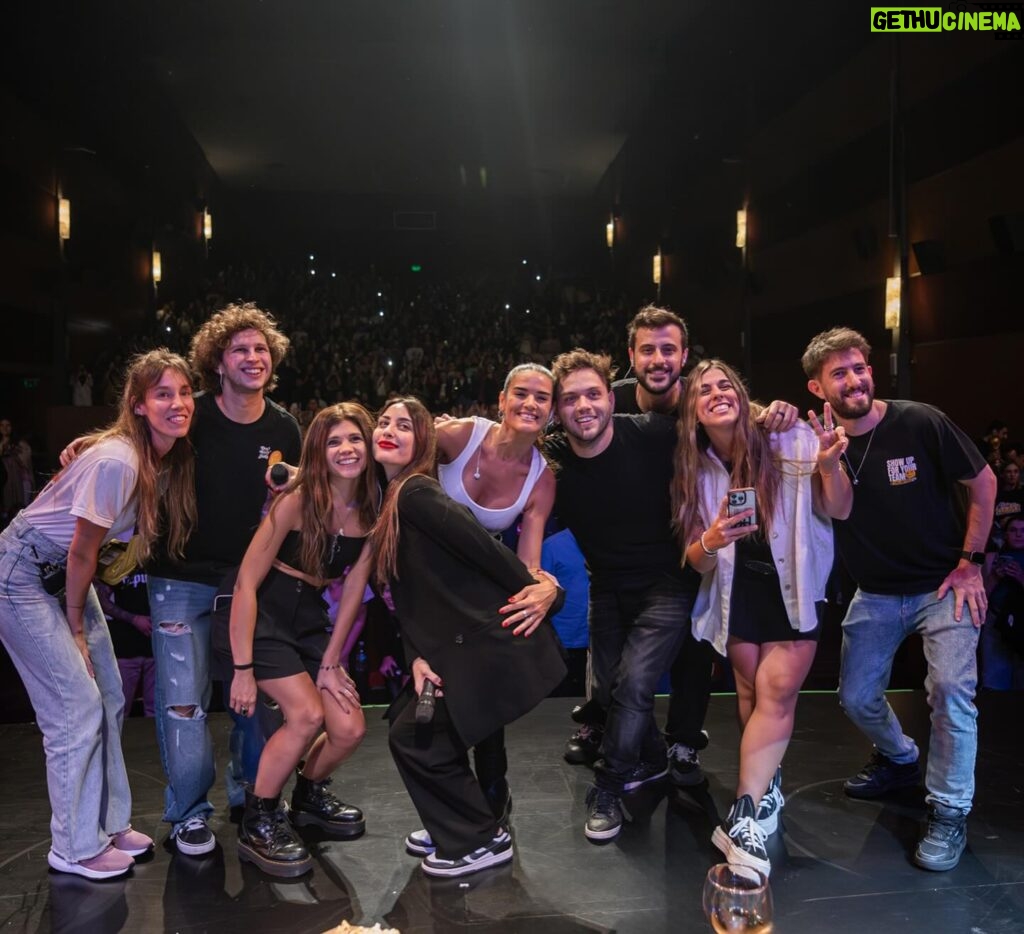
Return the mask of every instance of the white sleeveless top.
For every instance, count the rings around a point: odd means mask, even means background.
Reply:
[[[466,465],[475,454],[491,427],[498,423],[474,415],[472,432],[468,442],[458,457],[450,463],[438,465],[438,479],[446,494],[452,499],[468,507],[480,524],[490,533],[499,533],[510,527],[524,508],[535,485],[546,465],[538,449],[533,448],[530,469],[517,500],[509,506],[497,509],[483,507],[471,499],[463,484],[463,472]]]

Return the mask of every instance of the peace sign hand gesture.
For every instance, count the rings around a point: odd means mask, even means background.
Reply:
[[[813,410],[808,412],[809,422],[819,441],[819,450],[817,456],[818,470],[825,476],[830,476],[840,469],[841,457],[848,445],[849,441],[844,427],[835,424],[831,406],[826,401],[823,412],[823,425]]]

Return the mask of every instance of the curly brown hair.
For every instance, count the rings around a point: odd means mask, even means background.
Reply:
[[[234,335],[244,330],[256,330],[263,334],[269,348],[272,362],[272,372],[266,387],[267,392],[274,389],[277,383],[277,369],[289,349],[290,341],[278,328],[277,323],[271,315],[252,302],[237,304],[230,304],[214,314],[199,330],[192,339],[189,360],[204,389],[215,394],[220,394],[222,387],[218,368],[222,362],[223,355]]]

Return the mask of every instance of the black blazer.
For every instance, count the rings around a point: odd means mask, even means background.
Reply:
[[[516,555],[489,535],[466,508],[450,499],[434,479],[419,475],[405,482],[398,499],[399,531],[396,577],[389,582],[409,661],[421,655],[443,679],[446,705],[459,736],[469,747],[531,710],[561,682],[567,672],[553,627],[546,621],[528,638],[512,636],[512,627],[502,629],[499,609],[515,593],[534,581]],[[565,598],[561,590],[551,613],[557,612]]]

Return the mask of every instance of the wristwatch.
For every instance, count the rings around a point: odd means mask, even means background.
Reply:
[[[985,552],[974,552],[965,550],[960,552],[960,558],[967,560],[973,564],[978,565],[984,565],[985,561]]]

